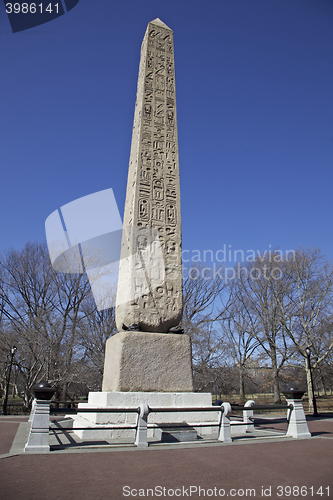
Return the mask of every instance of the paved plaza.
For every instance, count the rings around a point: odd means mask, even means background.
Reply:
[[[130,444],[119,444],[96,443],[89,446],[85,443],[75,442],[69,431],[63,450],[53,432],[51,438],[51,451],[47,454],[22,453],[28,428],[27,417],[0,416],[0,494],[2,500],[87,499],[98,500],[130,498],[168,498],[172,496],[182,498],[219,498],[223,496],[237,498],[253,497],[260,498],[309,498],[321,499],[333,497],[333,414],[328,414],[317,419],[308,416],[308,423],[312,438],[304,440],[280,437],[279,432],[285,431],[286,423],[281,419],[277,424],[266,420],[261,427],[261,437],[257,434],[245,439],[236,438],[232,444],[213,442],[189,444],[179,443],[172,445],[151,443],[148,449],[140,450]]]

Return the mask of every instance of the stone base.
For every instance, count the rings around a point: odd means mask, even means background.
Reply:
[[[198,435],[195,429],[191,426],[183,427],[178,428],[176,425],[175,427],[171,427],[160,429],[162,428],[158,428],[154,430],[154,437],[156,437],[158,441],[171,443],[174,442],[184,442],[195,441],[198,439]]]
[[[121,332],[109,338],[106,344],[106,348],[102,392],[114,391],[121,392],[193,392],[193,387],[191,357],[191,346],[189,336],[181,334],[167,334],[136,332]]]
[[[113,407],[124,408],[137,408],[141,403],[145,403],[152,408],[157,407],[176,407],[180,409],[184,407],[210,407],[212,403],[211,393],[175,392],[162,393],[152,392],[89,392],[88,403],[79,403],[79,409],[92,407],[103,408]],[[136,425],[137,413],[103,413],[93,412],[91,413],[79,413],[73,417],[73,429],[76,435],[85,440],[92,440],[131,439],[135,440],[135,430],[122,429],[118,430],[109,429],[104,431],[103,427],[110,425]],[[199,437],[216,438],[218,433],[217,427],[195,427],[199,423],[218,423],[218,412],[182,412],[174,413],[150,413],[148,419],[148,424],[154,425],[148,429],[148,437],[153,438],[161,423],[170,424],[176,424],[185,423],[195,429]],[[86,430],[74,430],[79,427],[90,427]]]

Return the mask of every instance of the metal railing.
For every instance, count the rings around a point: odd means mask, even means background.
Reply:
[[[219,407],[184,407],[178,408],[172,407],[150,407],[144,404],[136,408],[92,408],[83,408],[61,409],[50,408],[50,414],[65,414],[69,415],[73,414],[84,413],[137,413],[138,415],[136,424],[132,425],[121,424],[117,425],[101,425],[98,427],[75,427],[75,430],[115,430],[136,429],[136,435],[134,444],[138,446],[148,446],[147,441],[147,436],[143,437],[143,433],[147,434],[148,428],[154,428],[169,429],[177,426],[177,429],[187,428],[188,424],[182,425],[178,423],[176,424],[149,424],[147,420],[150,413],[168,413],[191,412],[212,412],[220,414],[217,422],[201,423],[195,423],[194,427],[219,427],[219,435],[218,439],[222,441],[225,440],[225,434],[222,430],[223,417],[222,416],[225,411],[225,407],[226,403]],[[50,426],[49,430],[54,430]]]
[[[148,428],[169,429],[177,427],[177,429],[193,427],[191,428],[218,427],[218,436],[217,440],[225,443],[232,442],[231,431],[232,426],[243,425],[245,432],[253,428],[253,412],[257,410],[268,410],[273,411],[279,409],[287,409],[287,416],[288,428],[285,436],[298,437],[310,437],[303,409],[301,400],[287,400],[287,404],[276,405],[256,405],[253,400],[247,402],[244,406],[232,405],[226,402],[220,406],[198,407],[150,407],[146,404],[142,404],[138,407],[106,408],[91,407],[87,408],[55,408],[50,401],[35,400],[30,418],[31,427],[25,451],[49,451],[49,431],[68,431],[68,428],[56,427],[50,427],[49,420],[50,415],[64,414],[71,415],[90,413],[104,414],[118,413],[123,414],[132,413],[137,414],[136,424],[98,424],[88,427],[75,427],[75,431],[116,430],[135,430],[134,444],[139,447],[148,447]],[[148,416],[152,413],[183,413],[185,412],[211,412],[217,414],[217,421],[211,422],[197,422],[193,424],[183,423],[156,423],[152,424],[148,423]],[[232,411],[243,411],[243,421],[231,421]]]

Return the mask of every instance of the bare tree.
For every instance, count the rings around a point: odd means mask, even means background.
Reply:
[[[205,267],[201,262],[196,265],[184,270],[183,289],[183,314],[182,325],[188,335],[192,335],[195,331],[199,331],[203,327],[218,322],[227,312],[230,305],[228,290],[228,286],[225,280],[217,273],[215,277],[205,276]]]
[[[279,305],[282,324],[292,344],[295,359],[301,360],[306,373],[309,402],[309,411],[313,411],[312,402],[312,389],[309,363],[305,350],[307,346],[311,347],[313,355],[312,365],[314,369],[319,368],[333,351],[332,319],[333,295],[333,264],[326,259],[318,248],[312,247],[306,249],[300,248],[295,251],[294,259],[285,263],[284,275],[289,284],[287,297],[282,298],[275,296]]]
[[[23,383],[24,396],[27,404],[31,401],[31,388],[44,378],[62,386],[61,393],[65,397],[67,384],[73,379],[73,368],[80,353],[77,347],[77,333],[84,318],[84,314],[81,309],[82,302],[90,292],[90,287],[85,276],[81,274],[70,274],[56,273],[51,266],[45,244],[26,244],[22,251],[10,250],[3,255],[0,263],[2,283],[0,288],[3,318],[7,329],[11,334],[18,348],[15,361]]]
[[[224,385],[222,374],[222,366],[226,359],[226,351],[219,327],[219,320],[226,315],[230,305],[227,282],[221,277],[223,273],[216,273],[215,277],[210,274],[206,274],[207,269],[201,262],[196,265],[184,269],[183,290],[183,313],[182,326],[186,334],[191,337],[194,381],[197,390],[206,390],[210,387],[217,390]]]
[[[84,359],[90,370],[89,385],[90,390],[100,390],[101,386],[104,367],[105,346],[108,338],[117,333],[117,329],[115,319],[115,308],[110,308],[102,311],[98,311],[92,297],[84,302],[83,310],[87,316],[80,330],[80,345],[84,352]]]
[[[239,305],[238,314],[243,318],[238,321],[238,325],[246,328],[247,334],[256,339],[258,346],[266,355],[270,359],[275,403],[280,403],[280,371],[290,356],[288,341],[281,319],[280,303],[284,303],[290,282],[284,278],[283,269],[283,259],[277,258],[279,254],[272,251],[258,256],[255,260],[236,266],[236,278],[232,284],[232,293],[237,299]]]
[[[228,346],[228,349],[234,361],[234,368],[237,368],[239,373],[239,393],[241,402],[245,400],[245,379],[247,372],[247,368],[255,352],[260,345],[256,333],[258,331],[257,322],[257,318],[251,314],[249,308],[245,309],[243,303],[238,301],[234,303],[229,312],[228,318],[221,322],[222,331],[225,342]]]

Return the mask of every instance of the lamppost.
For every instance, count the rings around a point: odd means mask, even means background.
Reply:
[[[14,345],[11,349],[11,357],[8,375],[7,380],[7,382],[5,396],[3,403],[2,415],[7,415],[7,410],[6,412],[7,406],[8,396],[9,388],[10,378],[12,367],[13,359],[15,352],[17,349]]]
[[[305,349],[305,352],[307,357],[308,365],[310,373],[310,377],[312,392],[313,412],[313,416],[318,416],[316,401],[314,392],[314,388],[312,370],[310,357],[311,353],[311,350],[309,346],[308,345]]]

